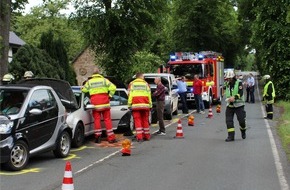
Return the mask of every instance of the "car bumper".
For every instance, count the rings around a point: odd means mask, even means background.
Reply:
[[[10,153],[14,143],[13,144],[13,139],[11,136],[1,141],[0,142],[0,163],[5,163],[9,160],[10,156]]]

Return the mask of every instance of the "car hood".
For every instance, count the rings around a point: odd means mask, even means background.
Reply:
[[[48,78],[31,78],[33,79],[28,79],[19,81],[18,83],[21,84],[39,85],[43,85],[52,87],[55,91],[61,100],[62,99],[72,102],[73,107],[77,108],[77,101],[72,90],[70,85],[69,82],[63,80]]]

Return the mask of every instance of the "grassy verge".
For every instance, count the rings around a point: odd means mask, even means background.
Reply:
[[[283,147],[285,150],[288,159],[290,162],[290,102],[281,101],[277,103],[277,106],[281,108],[281,114],[282,114],[278,124],[277,129],[279,136],[280,136]]]

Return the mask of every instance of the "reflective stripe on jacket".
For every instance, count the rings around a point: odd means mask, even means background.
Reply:
[[[235,98],[235,101],[233,103],[229,102],[227,102],[227,106],[230,107],[238,107],[243,106],[245,105],[243,93],[243,86],[241,81],[240,80],[236,80],[234,86],[234,87],[231,92],[230,86],[229,82],[226,86],[226,98],[228,98],[232,96],[236,97]]]
[[[152,107],[151,91],[148,84],[145,80],[137,78],[129,84],[128,92],[129,94],[128,103],[128,107],[131,107],[133,111],[134,110],[138,110],[147,109],[153,108]]]
[[[107,79],[102,76],[103,75],[97,74],[92,75],[92,78],[87,81],[82,89],[82,92],[87,93],[87,91],[90,95],[91,99],[91,103],[95,105],[96,109],[100,109],[99,110],[103,109],[110,108],[110,96],[111,98],[114,94],[116,90],[116,86]]]
[[[275,93],[274,85],[273,85],[272,81],[269,81],[264,87],[263,96],[263,100],[264,98],[267,104],[272,104],[274,103]]]

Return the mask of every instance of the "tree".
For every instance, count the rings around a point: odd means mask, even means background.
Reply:
[[[289,56],[290,48],[290,24],[287,20],[288,10],[289,5],[287,1],[274,1],[260,0],[256,0],[252,3],[261,5],[253,8],[255,14],[255,18],[253,22],[252,29],[254,31],[252,36],[251,41],[256,50],[257,64],[262,75],[263,74],[270,74],[276,86],[276,91],[278,98],[286,100],[290,100],[290,95],[287,88],[290,82],[290,77],[288,73],[290,72],[290,54]]]
[[[19,49],[15,55],[12,61],[9,65],[9,70],[16,78],[16,80],[20,80],[23,76],[25,72],[25,71],[29,70],[33,71],[34,75],[37,77],[44,77],[60,79],[65,75],[63,68],[59,65],[58,61],[57,61],[50,57],[48,53],[47,52],[36,47],[31,45],[26,44]]]
[[[0,75],[1,79],[8,71],[7,65],[8,63],[8,59],[9,41],[9,36],[10,18],[11,13],[10,10],[11,4],[11,0],[1,0],[0,3],[0,43],[0,64],[1,68]]]
[[[133,66],[135,64],[133,59],[132,59],[136,52],[141,51],[147,48],[149,43],[154,43],[155,35],[158,35],[158,27],[162,20],[162,16],[167,5],[167,2],[163,0],[150,0],[146,1],[140,0],[116,0],[113,4],[111,0],[97,0],[92,3],[86,4],[85,2],[81,4],[77,4],[77,13],[71,18],[74,20],[78,20],[82,27],[87,42],[91,44],[96,51],[96,54],[106,54],[105,59],[100,64],[106,71],[108,75],[112,75],[112,74],[121,79],[125,79],[127,73]]]
[[[172,37],[175,41],[172,51],[192,51],[197,52],[207,50],[217,51],[223,53],[226,65],[230,65],[233,64],[235,58],[240,48],[239,43],[238,30],[239,24],[237,18],[237,12],[235,11],[231,1],[202,0],[198,0],[194,1],[190,0],[174,0],[173,3],[173,12],[172,10],[173,22]]]
[[[64,75],[61,76],[61,79],[66,80],[72,84],[76,84],[75,76],[74,72],[70,66],[68,59],[67,53],[65,48],[63,40],[59,37],[56,39],[54,39],[54,35],[52,30],[49,30],[49,31],[42,34],[40,40],[40,45],[39,47],[47,52],[54,60],[58,61],[58,62],[60,66],[64,71]]]
[[[1,0],[0,3],[0,76],[1,80],[2,78],[8,71],[8,60],[9,40],[9,35],[10,23],[11,13],[11,9],[14,10],[21,9],[26,2],[27,4],[27,0],[18,0],[11,2],[11,0]]]
[[[60,37],[63,41],[65,48],[67,52],[69,61],[73,60],[85,46],[84,39],[77,25],[73,21],[69,21],[68,16],[60,13],[60,11],[66,8],[68,0],[54,0],[52,1],[45,1],[45,3],[39,6],[33,7],[30,13],[25,15],[14,15],[12,26],[13,30],[27,43],[35,46],[39,46],[41,34],[51,30],[53,31],[55,38]]]

